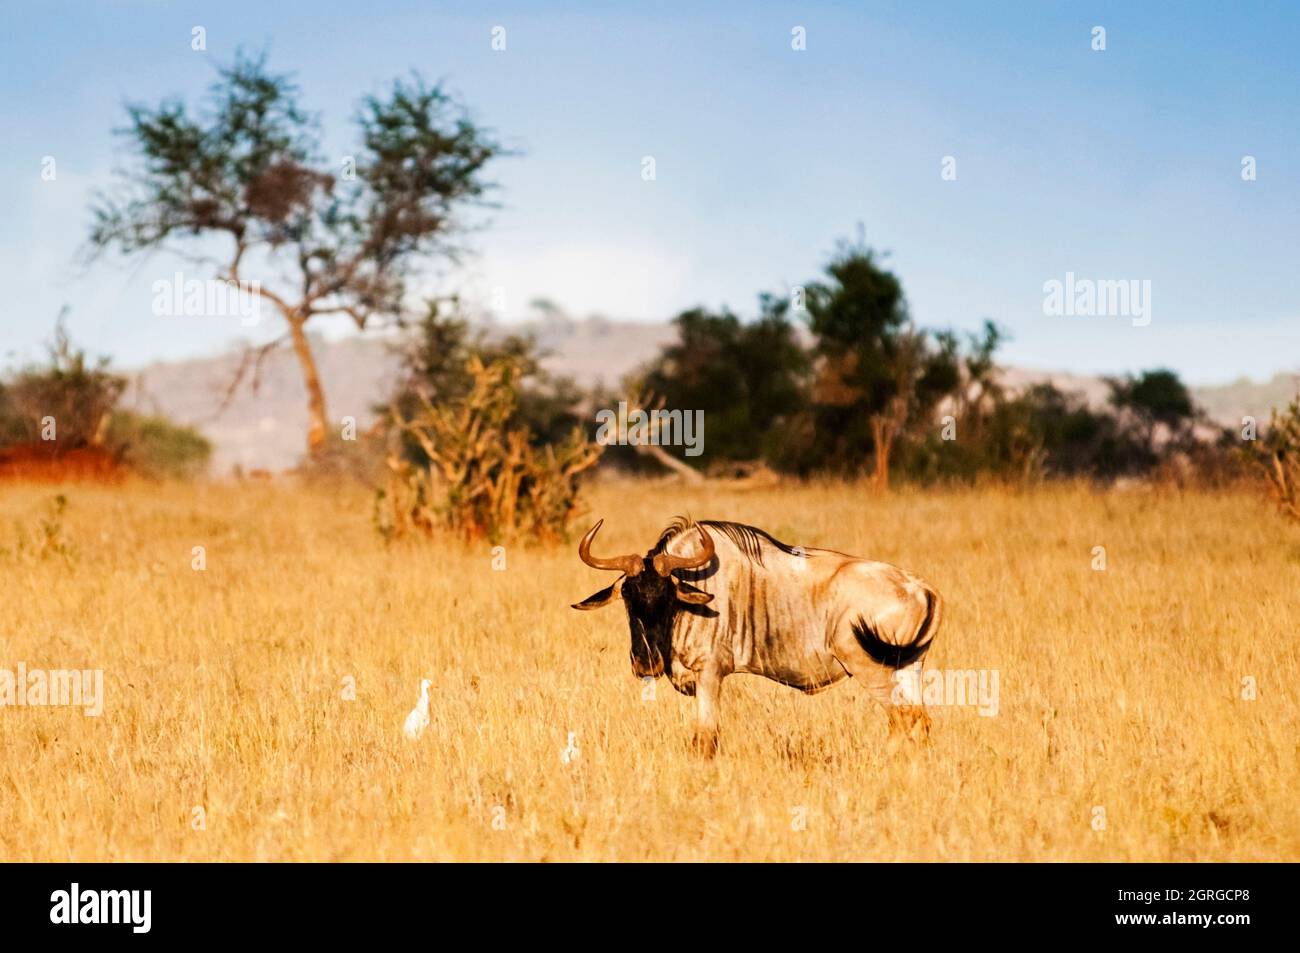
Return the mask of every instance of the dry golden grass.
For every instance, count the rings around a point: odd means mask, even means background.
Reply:
[[[721,756],[709,763],[687,753],[693,705],[662,679],[649,701],[629,669],[627,625],[619,608],[576,614],[567,605],[609,582],[566,550],[508,550],[506,571],[493,571],[488,546],[380,544],[364,491],[268,485],[70,487],[63,531],[74,557],[14,551],[14,536],[32,532],[54,490],[3,487],[0,508],[0,668],[103,668],[107,699],[101,718],[65,708],[0,708],[0,860],[854,860],[1300,860],[1300,718],[1297,714],[1300,539],[1253,498],[1242,495],[1097,494],[1078,488],[897,494],[882,501],[860,488],[829,485],[746,491],[610,483],[591,490],[592,513],[607,516],[603,549],[645,548],[673,513],[751,521],[792,542],[827,546],[911,567],[941,589],[950,607],[929,665],[1000,671],[1000,711],[992,718],[966,708],[935,709],[932,744],[888,752],[886,718],[851,680],[813,698],[749,676],[728,679],[723,694]],[[399,731],[424,675],[434,680],[430,731],[410,744]],[[1106,546],[1107,570],[1092,571],[1092,547]],[[207,570],[191,569],[192,546],[206,547]],[[580,751],[570,765],[560,758],[571,731]],[[1258,700],[1241,699],[1243,677],[1257,679]],[[1105,831],[1093,830],[1094,807],[1105,808]],[[356,700],[344,700],[345,676],[355,679]]]

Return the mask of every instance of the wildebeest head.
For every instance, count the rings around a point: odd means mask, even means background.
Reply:
[[[703,526],[696,524],[701,540],[701,550],[687,557],[652,550],[644,556],[633,554],[607,558],[594,557],[590,551],[591,543],[603,523],[601,519],[585,535],[579,546],[579,557],[592,568],[620,571],[621,575],[610,585],[572,607],[581,610],[600,608],[621,597],[627,610],[631,639],[631,660],[634,673],[639,677],[660,677],[671,664],[671,636],[673,622],[683,603],[690,605],[703,605],[712,601],[713,595],[673,576],[676,571],[703,567],[713,559],[715,552],[713,541]]]

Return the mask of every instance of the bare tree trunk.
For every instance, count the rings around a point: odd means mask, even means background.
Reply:
[[[89,441],[90,446],[95,447],[102,447],[105,445],[112,414],[111,409],[105,411],[101,416]]]
[[[909,404],[906,398],[896,396],[892,399],[884,412],[871,416],[871,422],[875,462],[874,475],[875,490],[881,494],[889,491],[889,468],[893,444],[897,436],[903,431],[908,419],[908,410]]]
[[[302,370],[304,385],[307,391],[309,416],[308,451],[312,457],[317,457],[324,451],[328,424],[325,397],[320,380],[316,362],[305,332],[305,320],[293,314],[285,316],[291,330],[293,346]]]
[[[665,451],[659,444],[639,441],[633,444],[635,451],[639,454],[650,457],[666,468],[672,471],[688,483],[701,484],[705,482],[705,477],[699,471]],[[643,396],[632,401],[638,407],[653,410],[663,409],[665,401],[662,397],[656,401],[651,393],[647,393]],[[631,443],[626,428],[620,423],[619,442]],[[657,428],[652,422],[650,435],[653,439],[657,433]]]
[[[889,464],[894,434],[893,421],[883,415],[874,415],[871,419],[874,455],[874,487],[877,492],[883,493],[888,491],[889,483]]]
[[[667,453],[660,446],[639,444],[634,448],[638,453],[649,456],[665,467],[671,470],[688,483],[701,484],[705,482],[705,477],[698,471],[689,465]]]

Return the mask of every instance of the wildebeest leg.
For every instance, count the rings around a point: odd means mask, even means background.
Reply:
[[[930,717],[923,705],[907,705],[905,706],[895,706],[889,709],[891,735],[900,735],[912,740],[929,741],[931,722]]]
[[[718,711],[722,678],[721,667],[709,662],[699,674],[696,683],[697,721],[692,744],[693,751],[711,759],[718,751]]]
[[[844,644],[837,649],[836,657],[848,672],[888,713],[891,737],[900,736],[914,740],[928,740],[930,728],[930,718],[922,702],[921,659],[897,670],[877,663],[856,645],[843,640]]]
[[[891,677],[895,687],[891,690],[890,725],[891,735],[896,733],[915,740],[929,740],[931,721],[923,703],[922,659],[918,660],[895,672]]]

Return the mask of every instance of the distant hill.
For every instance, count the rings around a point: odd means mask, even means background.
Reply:
[[[237,350],[214,357],[155,363],[129,373],[130,384],[122,406],[164,416],[199,429],[214,442],[213,474],[225,475],[233,468],[279,470],[293,467],[303,454],[307,424],[306,397],[300,370],[291,348],[281,347],[262,362],[257,389],[253,388],[251,370],[241,385],[230,394],[231,384],[245,356]],[[545,354],[544,365],[554,373],[572,377],[586,388],[601,384],[613,387],[639,364],[653,357],[662,345],[676,337],[671,325],[612,321],[592,317],[585,320],[549,319],[529,323],[486,327],[487,333],[531,333]],[[374,406],[384,401],[397,382],[401,362],[394,340],[376,335],[331,341],[312,339],[331,417],[337,422],[344,416],[354,416],[362,430],[375,420]]]
[[[1205,411],[1211,422],[1234,429],[1241,427],[1243,417],[1249,415],[1261,423],[1267,422],[1272,409],[1285,407],[1300,394],[1300,372],[1278,374],[1262,384],[1244,378],[1226,385],[1191,386],[1190,390],[1197,405]],[[1063,391],[1081,394],[1095,411],[1107,405],[1110,391],[1104,377],[1071,374],[1064,372],[1040,371],[1013,367],[1003,369],[1003,382],[1013,392],[1038,383],[1050,382]]]
[[[1241,417],[1248,414],[1262,422],[1268,420],[1271,408],[1284,408],[1300,394],[1300,371],[1276,374],[1272,379],[1264,383],[1257,383],[1244,378],[1225,385],[1195,388],[1194,392],[1198,401],[1212,418],[1226,425],[1240,426]]]
[[[265,358],[256,391],[247,379],[221,408],[243,356],[238,352],[182,361],[155,363],[133,372],[123,405],[146,412],[159,413],[202,430],[214,443],[213,474],[225,475],[233,468],[281,470],[294,466],[302,456],[307,426],[306,401],[299,369],[291,350],[284,347]],[[535,322],[487,328],[489,333],[531,333],[548,356],[543,361],[549,371],[574,378],[582,387],[616,386],[625,375],[653,357],[676,336],[671,324],[551,318]],[[383,401],[396,383],[400,362],[393,339],[376,336],[314,341],[331,416],[336,422],[353,415],[362,429],[375,421],[374,406]],[[1299,374],[1279,374],[1264,384],[1243,380],[1226,385],[1193,388],[1194,396],[1216,422],[1236,426],[1246,413],[1266,421],[1271,407],[1286,405],[1297,393]],[[1003,370],[1003,380],[1012,391],[1047,380],[1062,390],[1081,393],[1094,408],[1105,404],[1109,389],[1101,377],[1011,367]]]
[[[230,352],[209,358],[154,363],[129,374],[130,384],[121,404],[146,413],[158,413],[202,431],[214,444],[212,473],[225,476],[232,468],[280,470],[295,466],[304,450],[307,424],[306,396],[296,358],[287,346],[268,354],[260,369],[257,388],[253,388],[251,370],[233,394],[229,390],[244,357],[240,352]],[[382,399],[398,372],[399,359],[384,340],[355,337],[334,342],[313,341],[331,416],[337,421],[346,416],[355,416],[361,429],[374,421],[373,404]]]

